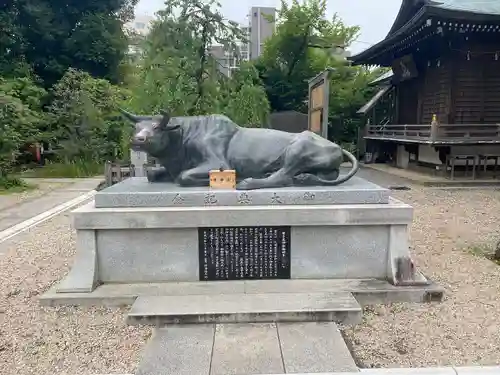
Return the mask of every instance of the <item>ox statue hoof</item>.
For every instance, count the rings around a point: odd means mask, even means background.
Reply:
[[[254,179],[250,178],[248,178],[243,180],[236,185],[236,189],[239,190],[250,190],[255,188],[253,182]]]
[[[149,170],[146,173],[146,175],[148,182],[156,182],[157,180],[157,173],[156,175],[155,171]]]

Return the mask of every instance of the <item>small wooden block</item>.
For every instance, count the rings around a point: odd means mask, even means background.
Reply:
[[[217,189],[236,189],[236,174],[235,170],[226,170],[222,171],[218,170],[212,170],[209,172],[210,182],[210,188]]]

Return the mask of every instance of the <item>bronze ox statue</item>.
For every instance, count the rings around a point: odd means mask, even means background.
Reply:
[[[184,187],[209,185],[209,171],[216,169],[235,169],[238,182],[236,188],[242,190],[296,186],[331,186],[344,183],[354,176],[359,167],[358,162],[354,156],[336,144],[312,132],[292,133],[263,128],[248,128],[240,127],[224,115],[213,115],[186,117],[170,117],[167,112],[161,110],[161,115],[151,116],[139,116],[121,110],[122,114],[134,124],[135,128],[131,143],[133,149],[143,151],[157,159],[163,167],[159,170],[148,171],[148,181],[153,182],[174,182]],[[345,155],[353,165],[348,174],[339,178],[339,170]]]

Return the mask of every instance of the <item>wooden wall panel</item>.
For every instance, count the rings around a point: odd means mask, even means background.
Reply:
[[[455,111],[454,116],[455,123],[460,124],[469,124],[480,123],[482,118],[483,86],[484,79],[483,77],[482,62],[477,59],[468,61],[463,59],[456,59],[456,83],[453,94]]]
[[[473,44],[463,47],[462,51],[455,53],[456,75],[452,94],[454,99],[454,105],[455,111],[454,115],[455,123],[460,124],[478,124],[483,123],[490,124],[500,123],[500,54],[496,56],[495,49],[500,51],[500,45],[482,44]],[[467,50],[470,51],[467,55]]]
[[[423,77],[424,76],[420,76],[411,80],[401,82],[398,86],[397,93],[398,116],[397,123],[402,124],[418,124],[418,103],[420,82]]]
[[[485,81],[484,86],[484,107],[483,109],[484,123],[493,123],[500,124],[500,55],[497,61],[494,55],[490,55],[490,58],[486,59],[484,66],[484,77]]]
[[[420,98],[421,104],[420,111],[419,122],[423,124],[430,124],[432,120],[433,115],[436,114],[437,118],[440,123],[448,123],[451,99],[450,96],[451,75],[452,69],[451,62],[446,60],[442,60],[438,63],[433,61],[434,65],[427,68],[425,74],[425,78],[420,93]]]

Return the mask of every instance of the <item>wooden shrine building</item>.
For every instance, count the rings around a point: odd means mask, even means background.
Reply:
[[[360,111],[367,118],[364,136],[367,154],[372,161],[385,159],[395,161],[398,166],[405,168],[412,164],[446,166],[469,162],[477,166],[496,165],[500,156],[500,0],[403,0],[399,13],[389,33],[385,39],[350,59],[353,64],[389,67],[393,69],[373,83],[381,87],[379,91]]]

